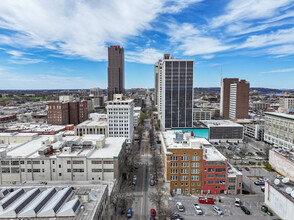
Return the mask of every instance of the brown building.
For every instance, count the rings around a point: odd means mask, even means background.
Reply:
[[[48,124],[59,125],[63,125],[72,124],[76,125],[88,119],[88,116],[87,101],[83,101],[79,102],[55,102],[49,103],[49,107],[48,111],[47,120]]]
[[[210,144],[206,139],[202,138],[195,138],[189,133],[185,133],[170,131],[161,133],[162,150],[162,154],[164,166],[164,173],[165,181],[170,184],[170,191],[176,194],[188,194],[201,193],[202,187],[203,152],[202,146],[206,144],[208,145]]]
[[[220,104],[221,106],[220,113],[224,120],[225,119],[241,119],[248,118],[249,100],[249,96],[250,84],[245,80],[240,80],[240,82],[238,78],[224,78],[223,80],[222,78],[221,89],[221,99]]]
[[[108,48],[108,100],[113,100],[113,94],[120,94],[124,92],[124,49],[119,46],[111,46],[109,47]]]

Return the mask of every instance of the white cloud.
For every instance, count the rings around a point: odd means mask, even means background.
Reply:
[[[293,0],[245,0],[247,1],[241,0],[232,0],[227,6],[225,10],[225,14],[212,19],[211,24],[212,27],[218,27],[229,24],[242,22],[243,21],[248,21],[256,19],[263,19],[270,18],[278,14],[279,10],[293,2]]]
[[[201,57],[204,59],[210,59],[214,58],[214,55],[205,55]]]
[[[11,59],[9,59],[10,64],[11,63],[18,64],[32,64],[36,63],[45,62],[43,59],[39,59],[33,58],[23,57],[26,55],[31,55],[30,53],[26,53],[21,51],[13,50],[5,50],[4,48],[4,51],[8,54],[12,55]]]
[[[290,72],[294,72],[294,68],[288,68],[286,69],[281,69],[273,70],[269,71],[261,72],[262,74],[269,73],[283,73]]]
[[[294,28],[289,28],[291,29],[282,29],[275,32],[272,32],[267,34],[255,35],[250,36],[245,42],[245,43],[240,46],[240,48],[247,48],[245,47],[252,48],[256,48],[269,46],[274,45],[284,44],[289,43],[294,43]]]
[[[213,53],[224,51],[233,47],[229,46],[223,44],[220,40],[215,38],[211,36],[207,36],[207,33],[203,31],[198,29],[191,24],[186,23],[182,24],[176,24],[168,24],[169,29],[166,34],[170,37],[170,42],[183,51],[184,55],[207,55],[212,56],[212,52]]]
[[[160,1],[156,0],[125,0],[121,1],[113,0],[104,1],[88,0],[69,0],[65,1],[55,0],[46,1],[32,0],[28,1],[10,0],[0,0],[0,28],[16,31],[16,34],[10,36],[6,35],[0,35],[0,43],[16,47],[49,49],[59,53],[71,56],[79,56],[87,59],[99,61],[107,59],[107,44],[119,44],[124,45],[129,37],[136,36],[142,31],[151,28],[150,23],[155,20],[158,15],[165,11],[169,13],[177,13],[192,3],[200,2],[200,0],[164,0]],[[171,4],[172,8],[167,7]]]
[[[276,56],[279,57],[290,55],[293,55],[294,53],[294,44],[285,44],[287,45],[283,45],[274,47],[267,49],[267,53],[274,55],[278,55]]]
[[[137,51],[127,51],[126,54],[126,61],[131,62],[141,63],[148,64],[153,64],[158,61],[158,59],[162,58],[163,54],[163,53],[153,48],[148,48],[144,49],[142,48]]]

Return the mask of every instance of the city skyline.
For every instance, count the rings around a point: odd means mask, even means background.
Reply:
[[[293,0],[282,0],[278,1],[268,0],[255,1],[227,0],[214,1],[202,0],[184,0],[180,1],[166,0],[158,2],[154,0],[142,1],[108,1],[107,3],[91,1],[60,1],[41,2],[32,0],[29,4],[18,1],[0,1],[0,89],[88,89],[94,87],[107,88],[107,47],[111,45],[119,45],[125,48],[125,88],[154,88],[154,65],[165,53],[169,53],[180,59],[195,59],[194,72],[194,87],[220,87],[222,66],[223,77],[245,79],[250,82],[251,87],[261,87],[285,89],[293,89],[292,82],[294,78],[293,56],[294,52],[294,32],[293,21],[294,13]]]

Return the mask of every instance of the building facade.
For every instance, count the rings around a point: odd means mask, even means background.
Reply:
[[[265,114],[264,135],[264,141],[268,143],[273,144],[278,147],[288,148],[289,149],[293,149],[294,145],[294,128],[293,130],[294,122],[294,116],[292,115],[281,113],[270,112],[266,112]]]
[[[123,100],[122,95],[115,94],[114,96],[114,100],[112,101],[108,101],[106,108],[107,109],[108,125],[108,136],[111,137],[126,137],[128,142],[131,142],[133,138],[134,124],[133,120],[134,114],[134,101],[130,99]]]
[[[294,112],[294,96],[292,95],[290,95],[286,93],[284,96],[280,97],[279,98],[279,112],[283,113],[287,113]]]
[[[107,120],[94,121],[88,120],[79,124],[74,128],[74,132],[76,136],[82,136],[86,134],[102,134],[107,136],[108,135],[107,128]]]
[[[63,125],[72,124],[76,125],[88,119],[88,114],[87,101],[83,101],[79,102],[50,102],[48,107],[47,122],[48,124],[59,125]]]
[[[193,111],[193,122],[196,123],[200,121],[201,120],[211,120],[212,116],[212,111],[208,109],[198,108],[194,108]]]
[[[250,86],[248,82],[244,80],[240,80],[240,82],[238,78],[224,78],[222,79],[221,88],[220,113],[222,118],[225,119],[237,119],[248,118],[249,100],[249,88]]]
[[[162,77],[163,81],[162,86],[162,129],[183,128],[191,128],[193,125],[193,78],[194,60],[174,59],[163,59],[163,70]]]
[[[124,48],[123,48],[119,46],[111,46],[109,47],[108,48],[108,100],[113,100],[113,95],[116,94],[120,94],[124,93]]]

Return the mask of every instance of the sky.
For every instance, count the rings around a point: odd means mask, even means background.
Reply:
[[[121,45],[125,50],[125,88],[154,88],[154,63],[166,53],[172,54],[177,58],[195,59],[194,66],[194,87],[220,87],[221,73],[223,77],[239,77],[250,82],[251,87],[261,87],[285,89],[294,89],[294,0],[155,0],[52,0],[48,1],[32,0],[0,0],[0,89],[87,89],[95,87],[107,89],[107,47],[111,45]]]

